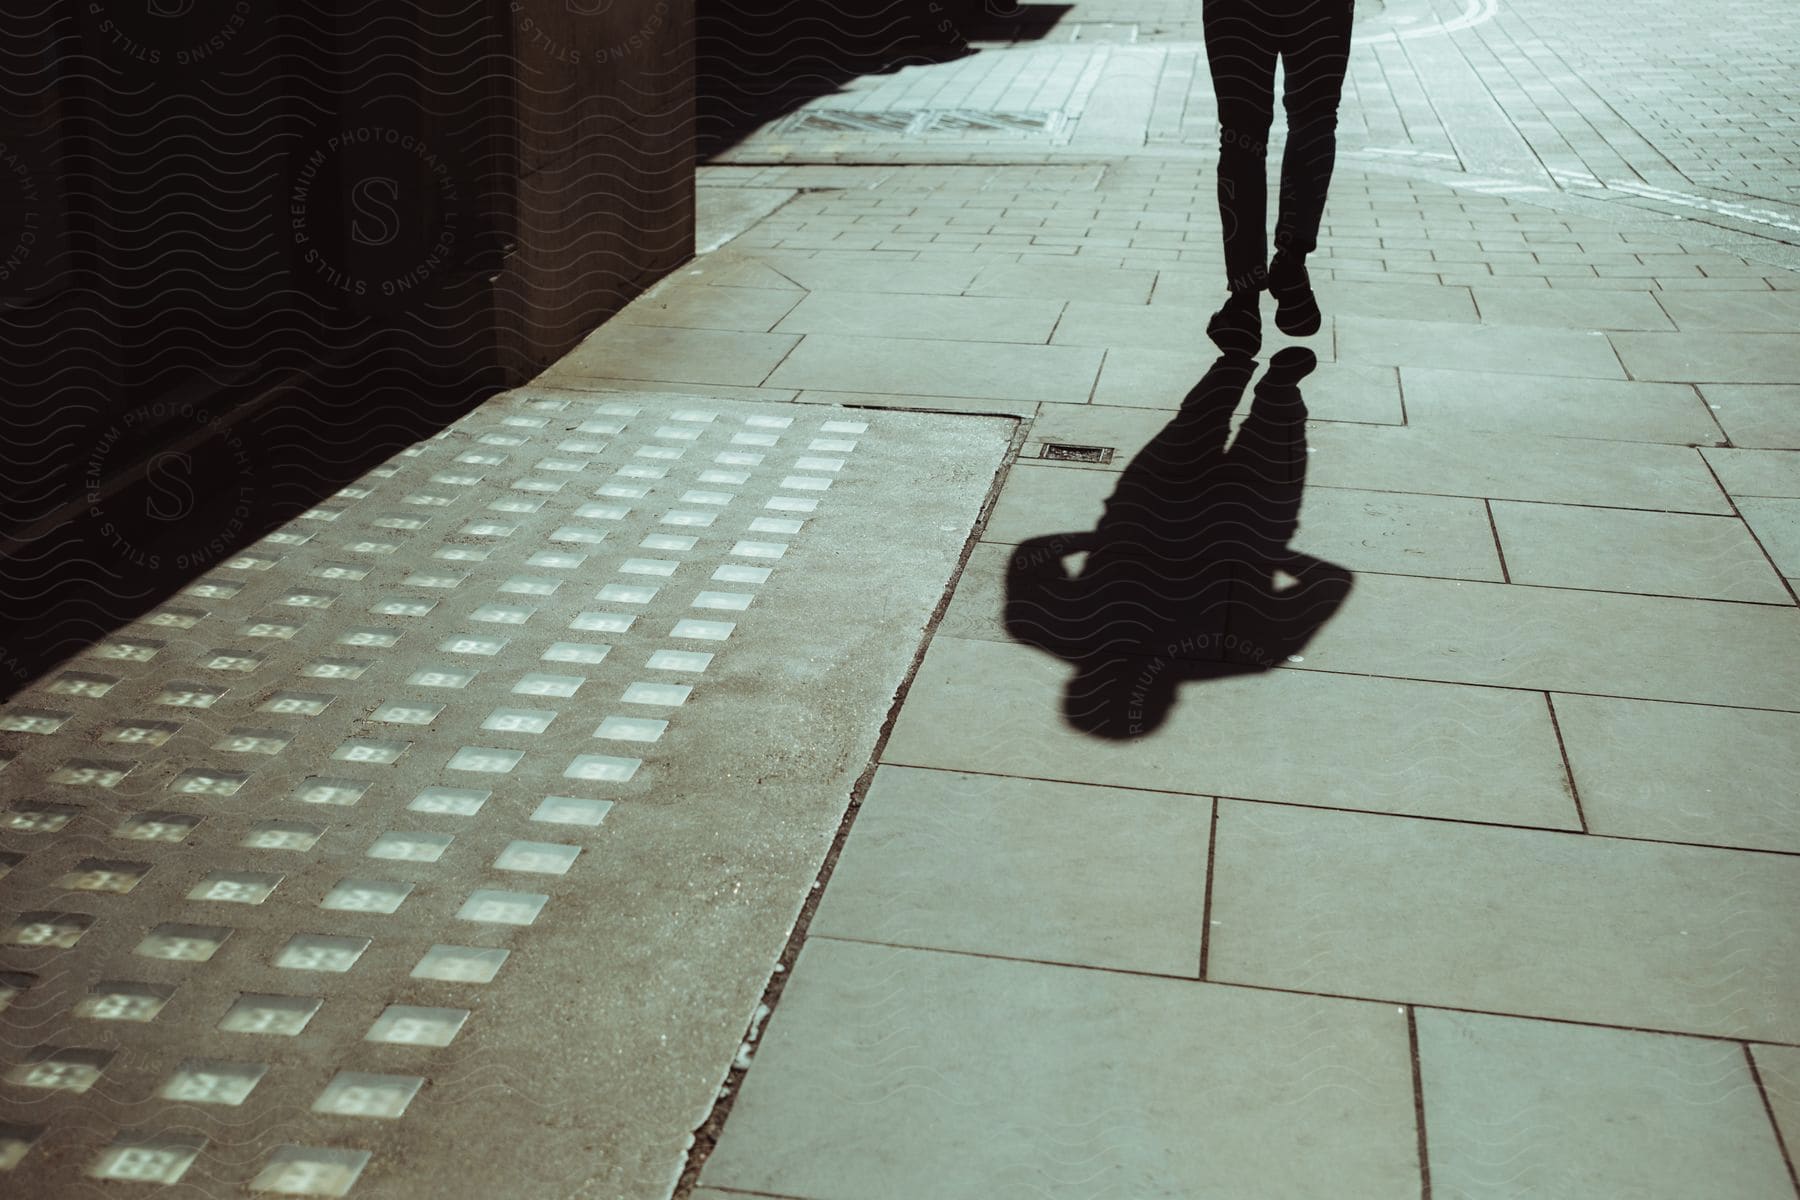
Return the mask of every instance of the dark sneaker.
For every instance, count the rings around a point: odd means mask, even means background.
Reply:
[[[1260,291],[1233,291],[1223,306],[1211,318],[1207,327],[1208,335],[1222,351],[1229,355],[1253,357],[1261,347]]]
[[[1305,266],[1301,263],[1288,263],[1278,257],[1269,264],[1268,287],[1277,304],[1275,323],[1280,331],[1291,336],[1309,336],[1318,332],[1321,326],[1321,314]]]

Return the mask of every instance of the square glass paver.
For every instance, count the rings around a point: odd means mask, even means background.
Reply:
[[[137,1131],[121,1131],[88,1167],[87,1174],[96,1179],[169,1185],[179,1182],[206,1143],[204,1138],[192,1135],[150,1134]]]
[[[499,870],[556,875],[566,874],[580,853],[580,847],[566,844],[514,840],[508,844],[495,861],[494,866]]]
[[[414,884],[397,881],[355,878],[345,878],[332,888],[320,903],[320,909],[393,914],[413,889]]]
[[[366,857],[392,860],[434,863],[438,861],[454,840],[453,835],[405,832],[389,832],[379,836],[366,852]]]
[[[413,978],[470,983],[487,983],[492,981],[510,954],[509,950],[438,944],[431,947],[410,972]]]
[[[460,920],[486,924],[531,925],[550,898],[544,894],[507,891],[495,889],[478,889],[471,893],[456,915]]]
[[[474,816],[492,794],[491,790],[433,786],[422,790],[407,806],[410,811],[461,816]]]
[[[209,962],[234,931],[227,927],[166,923],[154,927],[135,949],[134,953],[144,957],[176,962]]]
[[[302,1033],[323,1003],[320,998],[261,994],[242,994],[233,1003],[218,1023],[218,1029],[225,1032],[288,1037]]]
[[[285,969],[334,973],[348,972],[372,942],[370,938],[316,934],[297,934],[292,936],[275,957],[275,966]]]
[[[470,1012],[465,1009],[400,1005],[394,1004],[387,1007],[375,1021],[364,1038],[371,1042],[440,1047],[448,1046],[469,1018]]]
[[[343,1197],[348,1195],[371,1157],[369,1151],[293,1145],[285,1145],[278,1148],[249,1185],[252,1191],[294,1196]]]
[[[314,1112],[346,1116],[397,1119],[402,1115],[425,1081],[418,1077],[346,1071],[340,1071],[323,1090],[312,1106]]]
[[[532,815],[531,821],[555,825],[596,826],[601,824],[613,803],[609,801],[560,796],[548,796],[542,800]]]
[[[99,1079],[113,1056],[113,1052],[105,1050],[57,1047],[39,1047],[25,1056],[25,1060],[8,1071],[4,1077],[7,1082],[19,1087],[55,1091],[66,1091],[78,1094],[88,1091]]]
[[[198,1058],[191,1058],[182,1062],[157,1093],[160,1098],[186,1103],[209,1104],[232,1107],[241,1106],[268,1070],[267,1065]]]
[[[148,1022],[153,1020],[174,994],[174,986],[126,981],[102,981],[95,984],[86,996],[76,1003],[73,1014],[84,1019]]]

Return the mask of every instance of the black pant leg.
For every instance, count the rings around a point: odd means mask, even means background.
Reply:
[[[1275,235],[1275,250],[1302,257],[1314,251],[1334,166],[1337,116],[1350,48],[1354,0],[1309,0],[1285,21],[1281,53],[1284,80],[1282,101],[1286,114],[1288,140],[1281,167],[1280,206]]]
[[[1234,289],[1261,289],[1267,275],[1267,217],[1266,146],[1273,118],[1275,69],[1278,27],[1261,0],[1204,0],[1203,28],[1221,128],[1217,186],[1228,286]]]

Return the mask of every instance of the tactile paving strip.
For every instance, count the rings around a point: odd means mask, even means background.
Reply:
[[[591,965],[572,961],[566,937],[533,974],[534,933],[582,921],[622,885],[601,873],[614,805],[672,805],[672,760],[701,746],[708,691],[744,690],[720,670],[759,622],[781,624],[764,599],[865,460],[869,420],[828,408],[524,390],[506,395],[345,488],[26,689],[0,716],[0,1168],[13,1195],[66,1195],[84,1179],[308,1196],[394,1194],[421,1145],[458,1159],[452,1140],[388,1132],[418,1120],[568,1124],[504,1055],[484,1054],[483,1024],[508,1020],[507,979],[525,970],[532,1014],[580,1004],[595,965],[635,947],[594,946]],[[989,427],[990,476],[1006,422],[937,418]],[[533,1103],[489,1112],[482,1093],[525,1095]],[[953,547],[967,529],[941,523],[934,540]]]

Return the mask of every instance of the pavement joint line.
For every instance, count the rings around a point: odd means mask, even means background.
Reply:
[[[1782,859],[1800,858],[1800,850],[1784,850],[1601,832],[1586,829],[1496,821],[1478,821],[1467,818],[1423,813],[1398,813],[1390,810],[1359,808],[1209,792],[1190,792],[1143,784],[1120,784],[984,770],[966,766],[948,767],[886,759],[877,765],[922,772],[1072,785],[1093,789],[1160,795],[1189,800],[1231,801],[1272,807],[1439,823],[1477,830],[1496,829],[1561,835],[1626,844],[1643,844],[1767,855]],[[1417,682],[1456,687],[1497,687],[1483,684],[1446,684],[1442,681],[1411,679],[1399,676],[1369,676],[1348,672],[1320,672],[1354,677]],[[1498,688],[1543,697],[1592,695],[1538,688]],[[1759,712],[1777,712],[1786,715],[1786,710],[1750,709]],[[1643,699],[1631,697],[1597,696],[1603,699]],[[1648,703],[1670,704],[1683,702],[1644,700]],[[1709,708],[1734,706],[1699,704]]]
[[[1028,422],[1015,419],[1010,444],[963,542],[955,565],[923,628],[919,642],[887,708],[868,760],[852,785],[847,804],[809,891],[774,963],[740,1045],[748,1048],[767,1034],[778,1013],[783,992],[793,977],[795,964],[810,935],[811,924],[848,841],[902,709],[969,564],[1024,441]],[[731,1064],[703,1120],[693,1129],[674,1194],[681,1195],[697,1186],[706,1162],[717,1145],[746,1075],[754,1065],[755,1049]]]
[[[1367,995],[1289,987],[1239,980],[1199,978],[1137,969],[1060,960],[998,954],[947,947],[821,933],[821,940],[946,956],[1036,966],[1096,974],[1163,981],[1167,983],[1297,996],[1383,1006],[1402,1012],[1411,1009],[1546,1022],[1575,1027],[1621,1031],[1742,1046],[1763,1045],[1800,1048],[1800,1043],[1755,1037],[1747,1038],[1720,1034],[1586,1020],[1535,1013],[1480,1008]]]
[[[1768,1087],[1755,1060],[1751,1043],[1746,1042],[1743,1047],[1743,1055],[1750,1075],[1757,1089],[1764,1111],[1784,1159],[1790,1180],[1796,1192],[1800,1194],[1800,1173],[1796,1169],[1795,1155],[1782,1130],[1781,1122],[1777,1120]]]

